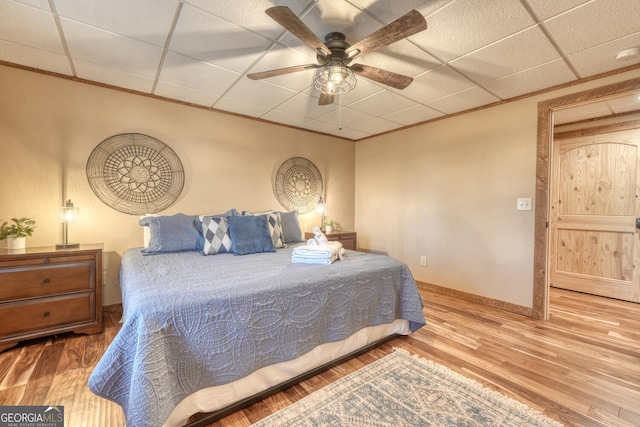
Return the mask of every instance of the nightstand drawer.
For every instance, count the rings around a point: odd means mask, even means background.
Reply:
[[[26,302],[3,304],[0,308],[0,316],[3,320],[0,324],[0,335],[9,335],[18,334],[36,329],[41,330],[62,325],[70,325],[85,322],[95,321],[95,303],[92,292],[65,297],[44,298]]]
[[[8,301],[77,291],[90,290],[96,288],[93,282],[95,262],[79,262],[68,264],[60,264],[27,268],[18,268],[0,269],[0,301]]]

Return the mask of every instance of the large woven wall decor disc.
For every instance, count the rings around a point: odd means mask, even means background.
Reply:
[[[162,211],[173,204],[181,193],[184,185],[184,171],[181,161],[171,148],[158,139],[138,133],[117,134],[104,140],[93,150],[87,162],[86,170],[89,183],[96,196],[103,202],[114,209],[124,213],[137,215]]]
[[[313,210],[323,194],[323,184],[321,174],[315,165],[310,161],[305,158],[299,157],[293,157],[283,162],[277,172],[274,181],[274,192],[281,205],[290,211],[296,210],[300,213],[306,213]]]

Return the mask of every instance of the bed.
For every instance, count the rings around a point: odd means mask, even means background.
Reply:
[[[214,256],[203,256],[200,251],[167,252],[148,256],[143,248],[128,249],[123,255],[121,266],[121,284],[124,310],[122,327],[91,374],[88,385],[94,393],[117,403],[123,408],[127,426],[182,426],[193,413],[214,411],[259,392],[392,334],[408,334],[425,325],[421,299],[414,280],[406,265],[390,257],[347,250],[341,260],[328,265],[292,264],[292,251],[299,242],[267,251],[239,256],[229,253],[218,253]]]

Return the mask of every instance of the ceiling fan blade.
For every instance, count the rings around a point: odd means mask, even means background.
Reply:
[[[314,64],[304,64],[306,65],[301,65],[289,67],[260,72],[252,73],[247,75],[247,77],[253,80],[258,80],[271,77],[302,71],[310,69],[318,68],[322,65]]]
[[[427,28],[427,24],[425,18],[417,10],[413,10],[375,32],[364,38],[364,39],[349,47],[345,52],[351,59],[365,54],[410,36]]]
[[[404,89],[412,83],[413,78],[392,72],[373,67],[360,64],[355,64],[350,67],[355,74],[363,77],[400,90]]]
[[[334,100],[334,95],[332,95],[321,93],[320,96],[318,104],[320,106],[332,104]]]
[[[331,51],[327,47],[287,6],[275,6],[266,10],[266,14],[268,15],[283,27],[307,45],[316,51],[316,53],[320,53],[326,56],[330,55]]]

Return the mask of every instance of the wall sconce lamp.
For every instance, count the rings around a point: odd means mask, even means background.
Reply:
[[[66,201],[66,205],[62,207],[60,211],[60,220],[63,225],[63,243],[56,244],[56,248],[58,249],[75,248],[79,247],[79,243],[68,243],[68,224],[74,220],[78,216],[79,212],[79,208],[75,207],[74,206],[70,199]]]
[[[321,215],[321,224],[320,229],[323,233],[326,231],[325,224],[325,216],[327,213],[327,207],[326,202],[325,204],[321,195],[319,202],[315,205],[315,211]]]

